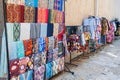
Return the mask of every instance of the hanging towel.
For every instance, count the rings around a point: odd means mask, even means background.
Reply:
[[[45,75],[45,65],[43,65],[37,68],[34,68],[34,80],[46,80],[44,79]]]
[[[49,80],[50,77],[51,79],[52,75],[52,62],[48,63],[46,65],[46,80]]]
[[[47,35],[47,23],[42,23],[41,26],[40,37],[46,37]]]
[[[33,70],[30,70],[25,73],[20,75],[19,76],[19,80],[33,80]]]
[[[15,41],[19,41],[20,39],[20,23],[14,23],[13,26],[13,40]]]
[[[54,28],[52,23],[48,23],[47,32],[47,37],[53,36],[53,28]]]
[[[13,23],[6,23],[7,29],[8,42],[8,43],[13,42]]]
[[[48,6],[48,0],[38,0],[39,2],[38,1],[39,8],[46,8],[47,10]]]
[[[9,22],[14,22],[14,4],[6,4],[6,16],[7,20],[6,18],[7,22],[11,23]]]
[[[28,56],[32,54],[32,40],[25,40],[23,41],[24,45],[25,56]]]
[[[25,57],[24,52],[24,46],[22,41],[19,41],[15,44],[17,44],[17,56],[18,58],[22,58]]]
[[[20,35],[20,40],[25,40],[30,39],[30,23],[21,23],[21,25],[20,30],[21,28]]]
[[[54,0],[49,0],[48,9],[54,9]]]
[[[53,36],[58,36],[58,34],[59,24],[58,23],[54,23],[54,25]]]

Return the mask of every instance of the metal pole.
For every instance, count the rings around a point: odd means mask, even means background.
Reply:
[[[7,32],[6,19],[6,5],[5,0],[3,0],[3,8],[4,12],[3,10],[4,16],[4,20],[5,32],[6,44],[7,57],[7,61],[8,71],[8,80],[10,80],[10,75],[9,62],[9,57],[8,44],[8,39]]]

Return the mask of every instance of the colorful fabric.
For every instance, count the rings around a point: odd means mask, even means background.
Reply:
[[[14,22],[24,22],[24,6],[22,5],[14,5],[13,11],[14,9],[14,16],[13,14],[14,18]],[[18,0],[16,0],[16,1],[17,1]]]
[[[38,23],[47,23],[48,21],[48,11],[49,13],[48,9],[46,9],[38,8]]]
[[[33,70],[30,70],[25,73],[20,75],[19,76],[19,80],[33,80]]]
[[[13,28],[13,40],[15,41],[19,41],[20,39],[20,23],[14,23]]]
[[[38,49],[39,53],[44,52],[45,48],[45,38],[42,37],[38,39]]]
[[[37,37],[37,33],[36,32],[37,28],[36,30],[36,24],[35,23],[31,23],[30,26],[30,38],[32,39],[36,39]]]
[[[15,77],[17,77],[19,74],[19,59],[13,59],[15,60],[10,60],[9,64],[10,62],[9,70],[10,68],[10,78]]]
[[[55,36],[54,39],[54,48],[58,48],[58,36]]]
[[[32,43],[33,43],[33,53],[37,54],[38,52],[38,40],[36,39],[34,39]]]
[[[41,62],[42,58],[41,60],[41,54],[35,54],[34,59],[34,68],[37,68],[41,66]]]
[[[49,39],[49,44],[48,49],[51,50],[49,49],[54,49],[54,45],[55,41],[54,43],[55,40],[53,35],[52,37],[48,37]]]
[[[62,9],[63,7],[63,1],[65,0],[58,0],[58,10],[60,11],[64,10]]]
[[[7,17],[6,21],[10,23],[10,22],[14,22],[14,4],[6,4],[6,19]]]
[[[59,32],[58,36],[58,40],[61,41],[63,40],[63,35],[65,32],[65,27],[63,23],[60,23],[59,25],[58,34]]]
[[[36,25],[36,30],[37,38],[40,38],[41,30],[41,25],[42,24],[38,23]]]
[[[54,9],[54,0],[49,0],[48,9]]]
[[[53,65],[52,70],[53,73],[51,74],[56,75],[58,72],[58,61],[53,61]]]
[[[53,61],[57,60],[58,58],[58,48],[54,48],[56,49],[53,49]]]
[[[45,74],[44,76],[45,72],[45,65],[43,65],[37,68],[34,68],[34,80],[44,80]]]
[[[57,60],[59,61],[58,66],[58,72],[65,70],[64,69],[64,57],[60,58]]]
[[[45,51],[41,53],[41,62],[42,66],[44,64],[46,64],[46,56],[47,52]]]
[[[13,23],[6,23],[7,30],[8,42],[8,43],[13,42]]]
[[[48,51],[47,56],[47,63],[52,62],[53,58],[53,50],[52,49]]]
[[[24,50],[24,46],[22,41],[18,41],[17,43],[16,41],[17,52],[17,56],[18,58],[22,58],[25,57]]]
[[[48,22],[51,23],[55,23],[56,13],[56,11],[54,10],[49,10],[49,15]]]
[[[86,40],[90,40],[90,33],[88,32],[84,32],[85,41]]]
[[[63,54],[63,43],[64,42],[60,41],[58,43],[58,56],[64,55]]]
[[[9,58],[10,60],[17,59],[17,46],[16,42],[12,42],[8,44],[9,56]]]
[[[48,63],[46,65],[46,80],[47,80],[52,77],[52,62]]]
[[[25,40],[23,41],[24,45],[25,56],[28,56],[32,54],[32,40]]]
[[[47,37],[49,37],[53,36],[53,31],[54,27],[52,23],[48,23],[47,32]]]
[[[53,34],[54,36],[58,36],[58,34],[59,24],[58,23],[54,23],[54,27]]]
[[[35,9],[36,8],[32,7],[25,6],[24,18],[24,22],[29,22],[27,23],[31,22],[35,22]]]
[[[25,0],[25,5],[27,6],[34,7],[34,0]]]
[[[41,26],[40,37],[47,37],[47,23],[42,23]]]
[[[21,25],[20,30],[21,28],[20,33],[20,40],[26,40],[30,39],[30,23],[21,23]]]
[[[45,43],[46,45],[45,50],[48,51],[49,41],[48,37],[45,37]]]
[[[40,8],[46,8],[47,10],[48,6],[48,0],[38,0],[39,9]]]

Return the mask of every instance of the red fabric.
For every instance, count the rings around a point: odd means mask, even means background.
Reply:
[[[23,41],[24,43],[25,55],[28,56],[32,54],[32,40],[25,40]]]
[[[48,11],[49,13],[48,9],[46,9],[38,8],[38,22],[41,23],[47,23],[48,21]]]

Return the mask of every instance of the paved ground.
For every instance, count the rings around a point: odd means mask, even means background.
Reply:
[[[114,44],[110,44],[105,47],[102,51],[100,51],[94,55],[90,56],[90,58],[88,59],[81,59],[77,61],[73,62],[76,63],[78,64],[78,67],[70,67],[73,72],[74,70],[75,74],[76,75],[73,75],[69,73],[66,72],[61,74],[58,76],[52,79],[55,80],[120,80],[120,40],[117,40],[112,43]]]

